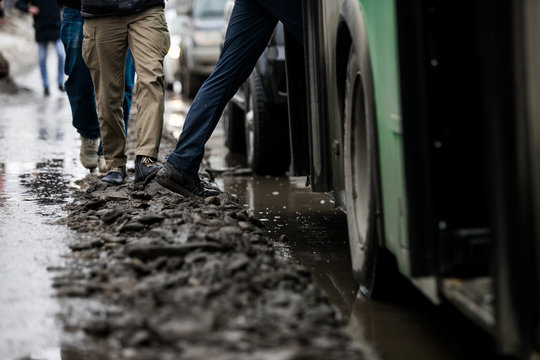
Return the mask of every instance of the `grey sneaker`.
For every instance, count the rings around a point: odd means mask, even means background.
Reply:
[[[107,168],[105,159],[103,155],[100,155],[98,158],[98,168],[99,172],[104,174],[107,172],[108,168]]]
[[[91,169],[95,169],[98,165],[98,155],[97,153],[99,145],[99,139],[90,139],[81,137],[80,160],[82,165],[86,168]]]

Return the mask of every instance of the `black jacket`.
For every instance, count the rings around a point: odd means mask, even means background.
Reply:
[[[35,38],[37,42],[57,41],[60,37],[61,15],[61,9],[56,0],[18,0],[15,4],[16,7],[22,11],[28,12],[28,7],[31,5],[37,6],[41,11],[33,17],[34,18]]]
[[[115,15],[126,15],[131,14],[156,6],[160,6],[164,7],[164,0],[81,0],[81,15],[85,18],[108,16]]]
[[[75,9],[79,9],[80,11],[81,5],[81,1],[79,0],[57,0],[59,4],[70,7]]]

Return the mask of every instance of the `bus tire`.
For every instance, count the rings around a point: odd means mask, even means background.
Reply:
[[[346,205],[350,251],[354,277],[359,282],[361,291],[367,296],[374,296],[379,256],[379,237],[377,213],[378,206],[376,193],[377,189],[376,176],[376,142],[374,104],[373,93],[366,83],[369,78],[353,45],[350,51],[347,66],[345,86],[344,113],[344,162]]]
[[[246,149],[244,130],[244,112],[238,105],[230,101],[226,106],[225,110],[223,113],[223,124],[224,128],[225,144],[230,151],[236,153],[245,154],[245,147]]]
[[[260,175],[283,175],[288,170],[290,162],[290,151],[288,125],[288,115],[286,107],[271,106],[266,102],[260,79],[256,71],[254,71],[248,80],[247,97],[247,108],[245,120],[245,131],[246,157],[248,165],[254,172]]]

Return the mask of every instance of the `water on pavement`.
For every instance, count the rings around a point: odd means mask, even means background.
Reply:
[[[69,194],[68,188],[73,180],[87,172],[78,163],[79,140],[76,132],[71,125],[71,118],[67,97],[53,87],[51,97],[45,98],[42,93],[41,82],[37,67],[30,72],[17,77],[14,81],[27,89],[16,95],[0,94],[0,206],[0,352],[2,360],[29,357],[33,359],[60,359],[60,327],[55,317],[59,306],[51,286],[51,269],[62,265],[62,254],[66,252],[68,241],[72,235],[65,226],[53,225],[54,220],[62,216],[61,205]],[[49,60],[49,69],[55,69],[53,55]]]

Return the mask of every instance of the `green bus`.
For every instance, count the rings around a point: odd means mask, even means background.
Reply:
[[[473,0],[466,2],[432,0],[303,0],[304,47],[286,36],[288,100],[289,107],[292,171],[293,175],[307,175],[313,191],[328,193],[347,214],[349,239],[354,273],[364,293],[373,296],[392,287],[387,274],[395,267],[435,303],[444,302],[453,304],[495,337],[499,353],[526,358],[540,356],[540,89],[540,2],[532,0]]]

